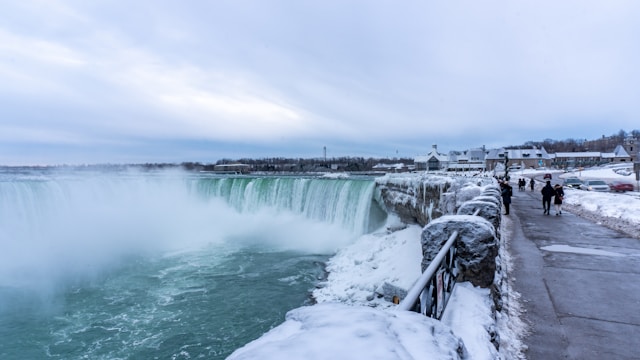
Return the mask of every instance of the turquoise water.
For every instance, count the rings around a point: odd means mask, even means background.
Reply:
[[[0,359],[223,359],[232,352],[282,322],[287,310],[313,303],[309,293],[324,277],[323,263],[338,249],[348,244],[378,222],[379,212],[373,203],[373,182],[365,180],[339,180],[291,178],[226,178],[176,173],[82,172],[4,169],[0,174],[0,243],[4,251],[0,255]]]
[[[253,248],[240,249],[211,247],[188,253],[158,258],[129,259],[125,265],[89,282],[72,285],[44,298],[39,298],[40,294],[12,293],[14,304],[5,304],[5,311],[0,316],[0,357],[4,359],[39,359],[48,358],[71,359],[108,359],[125,358],[148,359],[185,359],[192,358],[223,359],[237,348],[254,339],[283,321],[286,311],[310,303],[308,292],[323,274],[322,263],[326,260],[326,256]]]

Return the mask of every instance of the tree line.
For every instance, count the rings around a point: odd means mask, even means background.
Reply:
[[[621,129],[618,133],[608,136],[603,135],[601,138],[592,140],[582,139],[575,139],[571,138],[564,140],[545,139],[541,141],[528,141],[521,145],[512,145],[505,148],[509,149],[513,149],[525,147],[544,147],[546,151],[550,153],[563,152],[585,152],[589,151],[600,152],[610,152],[614,150],[617,145],[621,145],[627,137],[631,136],[640,141],[640,130],[633,130],[629,133]]]
[[[257,159],[248,158],[232,159],[220,159],[214,163],[204,164],[197,162],[184,162],[180,164],[141,164],[142,168],[152,169],[178,167],[190,171],[216,171],[216,165],[247,164],[252,172],[322,172],[331,171],[362,172],[373,171],[377,164],[389,165],[401,163],[406,164],[413,164],[414,158],[375,158],[353,157],[318,158],[298,158],[272,157]],[[640,130],[633,130],[629,132],[621,130],[615,134],[608,136],[603,135],[601,138],[592,140],[571,138],[562,140],[545,139],[541,141],[528,141],[521,145],[512,145],[504,147],[508,149],[544,147],[548,153],[564,152],[585,152],[589,151],[600,152],[612,152],[617,145],[623,144],[624,140],[630,136],[640,141]]]

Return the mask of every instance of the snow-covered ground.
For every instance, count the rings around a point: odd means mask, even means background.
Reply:
[[[593,179],[600,179],[608,183],[617,180],[634,184],[636,190],[632,192],[620,193],[587,191],[569,188],[565,188],[564,207],[567,211],[592,220],[603,225],[625,233],[636,238],[640,238],[640,192],[638,192],[638,183],[635,179],[635,174],[625,175],[616,172],[620,167],[603,167],[571,172],[552,172],[553,177],[552,184],[561,184],[566,177],[576,177],[582,180]],[[517,181],[518,177],[527,176],[537,176],[550,171],[526,170],[512,173],[512,181]]]
[[[328,263],[330,274],[326,285],[313,293],[319,304],[290,311],[284,323],[232,354],[229,359],[411,359],[524,359],[521,339],[527,331],[521,319],[517,293],[510,291],[509,281],[503,281],[504,309],[494,316],[489,290],[474,287],[468,283],[457,284],[441,322],[416,313],[397,311],[392,304],[374,296],[375,289],[385,282],[408,288],[419,277],[421,256],[420,239],[421,227],[409,226],[399,231],[382,231],[361,237],[354,244],[339,251]],[[637,192],[624,194],[598,193],[566,189],[566,211],[596,219],[606,225],[621,228],[632,235],[640,236],[640,197]],[[617,174],[611,169],[598,169],[572,173],[554,172],[553,184],[568,176],[578,176],[584,179],[598,178],[606,180],[625,179],[633,182],[635,178]],[[507,220],[502,223],[500,259],[502,269],[511,268],[508,246],[511,222]],[[529,177],[545,171],[524,170],[512,173],[512,181],[517,181],[518,177]],[[500,351],[494,347],[491,337],[496,331],[500,339]],[[396,228],[398,224],[390,224],[389,228]]]

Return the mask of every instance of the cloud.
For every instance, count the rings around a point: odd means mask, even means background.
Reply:
[[[385,153],[399,149],[410,155],[428,151],[432,143],[440,143],[440,149],[514,144],[547,138],[589,138],[637,127],[640,47],[635,39],[639,29],[640,4],[629,1],[610,3],[583,1],[520,3],[460,1],[443,3],[408,2],[400,4],[360,2],[292,3],[284,0],[259,3],[194,1],[188,5],[162,1],[139,1],[125,6],[110,3],[66,1],[9,3],[0,18],[0,127],[11,143],[87,143],[110,144],[133,141],[147,144],[143,154],[153,154],[152,147],[162,143],[214,142],[220,152],[249,152],[254,144],[266,152],[299,154],[313,152],[322,144],[349,153]],[[121,152],[116,146],[103,152]],[[194,153],[185,145],[183,154]]]

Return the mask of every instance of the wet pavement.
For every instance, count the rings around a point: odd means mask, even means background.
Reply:
[[[502,215],[510,219],[513,231],[510,246],[513,262],[511,274],[514,290],[520,293],[526,322],[530,325],[530,333],[523,341],[529,347],[525,354],[528,360],[569,359],[640,359],[640,241],[564,211],[562,215],[556,217],[552,203],[550,215],[544,215],[539,187],[534,191],[519,191],[516,186],[509,215]]]

